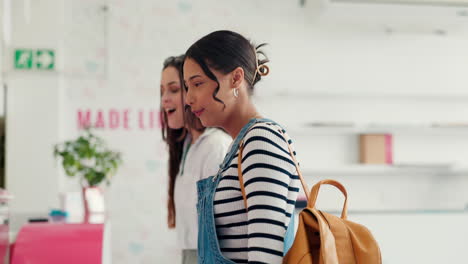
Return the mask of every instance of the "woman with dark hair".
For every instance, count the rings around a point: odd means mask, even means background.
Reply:
[[[197,228],[196,203],[197,195],[196,182],[204,177],[215,173],[232,140],[224,131],[214,128],[205,128],[194,114],[185,110],[183,101],[185,92],[181,88],[181,68],[183,61],[183,56],[167,58],[163,65],[160,88],[161,98],[160,106],[163,119],[162,135],[169,148],[169,175],[168,206],[168,228],[176,228],[177,232],[178,245],[182,248],[182,263],[197,263]]]
[[[292,149],[292,142],[284,129],[273,121],[261,117],[250,98],[255,86],[269,71],[265,54],[260,50],[264,45],[254,46],[245,38],[237,33],[229,31],[216,31],[200,39],[191,46],[186,53],[183,69],[184,85],[187,91],[185,102],[205,127],[222,127],[234,140],[217,173],[209,178],[198,182],[198,219],[199,223],[198,250],[198,263],[281,263],[285,253],[290,247],[294,234],[293,213],[300,183],[296,168],[295,153]]]

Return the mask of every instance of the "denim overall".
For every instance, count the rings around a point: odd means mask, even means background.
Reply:
[[[222,176],[221,174],[228,168],[238,149],[241,142],[245,135],[254,124],[261,122],[270,122],[276,124],[276,123],[268,119],[251,119],[248,124],[244,126],[234,141],[230,149],[229,153],[227,153],[216,176],[212,176],[197,182],[198,201],[197,205],[198,217],[198,264],[231,264],[235,263],[222,255],[216,233],[216,229],[214,217],[214,208],[213,204],[215,191]],[[294,240],[294,215],[293,213],[285,235],[284,242],[283,256],[285,255],[291,246]]]

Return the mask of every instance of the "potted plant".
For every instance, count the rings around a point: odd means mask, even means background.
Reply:
[[[102,192],[98,185],[104,181],[109,185],[111,178],[116,172],[122,162],[121,153],[108,149],[103,139],[93,134],[89,127],[77,139],[63,142],[54,146],[54,155],[56,159],[60,159],[63,168],[66,174],[71,177],[78,177],[82,186],[85,214],[89,216],[90,210],[88,193]]]

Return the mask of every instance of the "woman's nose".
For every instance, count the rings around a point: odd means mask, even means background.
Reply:
[[[194,99],[192,93],[189,91],[188,90],[185,96],[185,104],[190,106],[193,105],[194,101]]]
[[[161,102],[164,103],[168,103],[170,101],[170,97],[166,94],[168,93],[163,93],[162,95]]]

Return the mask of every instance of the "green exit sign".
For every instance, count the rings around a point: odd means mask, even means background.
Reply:
[[[24,69],[29,70],[33,69],[46,70],[54,70],[55,66],[55,53],[53,50],[43,49],[16,49],[14,52],[14,69]]]

